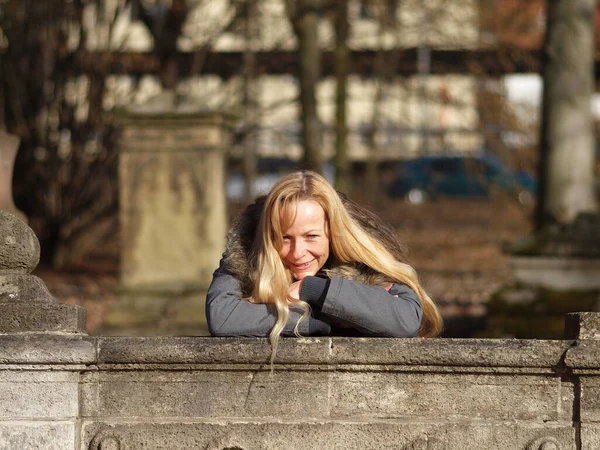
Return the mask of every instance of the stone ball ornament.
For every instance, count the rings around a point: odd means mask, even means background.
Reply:
[[[0,210],[0,271],[7,273],[30,273],[37,267],[40,257],[40,244],[33,230],[16,216],[3,210]]]

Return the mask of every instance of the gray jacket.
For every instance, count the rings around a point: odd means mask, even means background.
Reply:
[[[359,282],[333,276],[329,280],[316,277],[306,277],[299,297],[310,304],[312,308],[311,315],[299,323],[299,333],[304,336],[343,335],[361,335],[391,337],[416,337],[422,317],[422,309],[416,293],[406,285],[397,283],[388,291],[382,287],[366,285]],[[276,321],[277,315],[274,305],[254,304],[242,299],[242,284],[238,279],[226,271],[222,263],[215,273],[206,298],[206,315],[210,332],[214,336],[238,336],[261,337],[268,336]],[[302,313],[302,309],[291,307],[289,320],[282,333],[283,336],[294,336],[293,330]]]

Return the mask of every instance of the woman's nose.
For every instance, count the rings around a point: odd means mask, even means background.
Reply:
[[[299,240],[294,242],[292,250],[292,254],[295,259],[298,259],[304,255],[306,247],[305,247],[304,243]]]

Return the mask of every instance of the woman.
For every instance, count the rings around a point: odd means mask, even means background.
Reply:
[[[361,335],[396,337],[435,336],[441,332],[442,321],[435,305],[421,287],[413,268],[404,262],[403,252],[390,227],[373,214],[334,190],[324,178],[313,172],[304,171],[293,173],[281,179],[271,190],[267,197],[259,199],[240,216],[229,233],[227,248],[219,267],[215,272],[207,294],[206,309],[209,330],[213,336],[270,336],[274,354],[280,335]]]

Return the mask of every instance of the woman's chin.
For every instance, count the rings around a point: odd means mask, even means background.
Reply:
[[[317,273],[312,271],[307,271],[305,272],[300,272],[292,273],[293,276],[296,281],[301,281],[308,276],[313,276]]]
[[[305,278],[311,274],[308,273],[293,273],[293,276],[296,281],[301,281]]]

